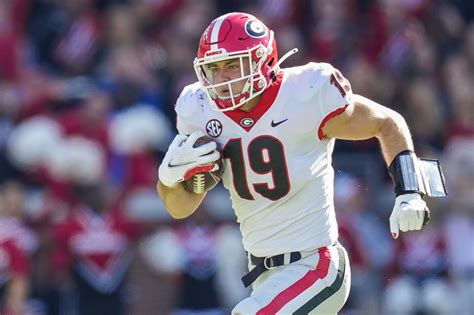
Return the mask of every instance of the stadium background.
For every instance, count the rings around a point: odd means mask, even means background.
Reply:
[[[242,288],[239,278],[245,270],[245,258],[239,234],[226,192],[219,188],[211,192],[199,211],[188,220],[172,221],[165,211],[155,192],[157,166],[175,132],[173,104],[183,86],[195,81],[192,63],[200,35],[213,18],[223,13],[240,10],[255,14],[275,31],[280,55],[297,46],[301,51],[283,63],[287,67],[313,61],[329,62],[340,69],[350,81],[354,91],[400,112],[406,118],[411,129],[419,156],[442,159],[450,196],[447,200],[429,200],[433,221],[420,233],[407,233],[395,242],[389,236],[388,219],[393,203],[392,187],[376,141],[338,142],[334,157],[336,176],[336,205],[342,241],[349,250],[353,271],[353,289],[343,314],[473,314],[474,306],[474,6],[472,1],[412,0],[260,0],[256,1],[134,0],[0,0],[0,237],[0,241],[12,236],[29,258],[30,268],[24,272],[31,285],[27,303],[28,314],[77,314],[77,279],[68,272],[71,264],[86,258],[72,254],[66,257],[61,239],[65,223],[83,196],[100,186],[107,197],[107,214],[120,212],[132,229],[119,253],[129,253],[130,260],[122,261],[127,271],[119,299],[124,302],[125,314],[192,314],[191,309],[206,314],[224,314],[248,292]],[[0,278],[8,273],[5,260],[0,259]]]

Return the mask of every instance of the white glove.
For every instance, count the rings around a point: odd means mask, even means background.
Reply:
[[[400,195],[396,198],[394,207],[390,219],[390,228],[393,238],[397,240],[399,233],[399,229],[403,232],[416,230],[420,230],[423,225],[425,215],[425,211],[429,211],[425,202],[418,193],[412,193]]]
[[[176,136],[170,145],[167,152],[160,165],[158,173],[159,179],[165,186],[174,187],[180,182],[188,179],[196,173],[214,171],[218,169],[218,165],[213,163],[220,158],[220,153],[216,150],[217,144],[213,141],[194,148],[193,146],[198,139],[206,135],[200,130],[192,133],[188,136],[180,134]]]

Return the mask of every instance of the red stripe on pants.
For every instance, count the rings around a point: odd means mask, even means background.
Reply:
[[[257,315],[262,315],[275,314],[280,310],[288,303],[314,284],[317,280],[326,277],[328,273],[331,256],[329,249],[326,247],[319,249],[319,260],[315,270],[308,271],[305,276],[280,293],[266,306],[257,312]]]

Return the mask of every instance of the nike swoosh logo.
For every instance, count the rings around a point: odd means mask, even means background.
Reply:
[[[171,162],[169,162],[168,167],[172,168],[175,167],[188,165],[193,163],[195,162],[189,162],[181,164],[173,165],[172,166]]]
[[[285,119],[283,120],[278,122],[274,122],[272,119],[271,126],[274,127],[275,127],[287,121],[289,119]]]

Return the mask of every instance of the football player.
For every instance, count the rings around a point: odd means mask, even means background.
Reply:
[[[176,219],[191,216],[206,195],[187,192],[179,183],[197,171],[210,171],[216,168],[215,161],[221,158],[215,146],[222,148],[226,167],[222,177],[225,188],[229,190],[235,212],[237,216],[249,262],[249,273],[242,278],[244,285],[253,287],[251,295],[233,308],[232,314],[309,314],[335,314],[342,308],[348,296],[350,287],[350,267],[346,251],[338,242],[338,231],[333,200],[333,185],[334,175],[331,160],[335,139],[360,140],[376,137],[380,142],[383,154],[395,183],[396,196],[390,226],[393,237],[397,238],[400,231],[420,230],[429,211],[422,198],[423,190],[420,169],[409,130],[403,117],[394,111],[352,92],[350,83],[336,68],[326,63],[312,63],[292,68],[280,68],[281,62],[296,51],[296,48],[279,59],[274,33],[254,16],[244,13],[229,13],[214,20],[203,33],[194,64],[198,82],[185,87],[176,104],[178,134],[170,146],[159,168],[159,179],[157,189],[170,214]],[[206,134],[216,141],[194,148],[194,142]]]

